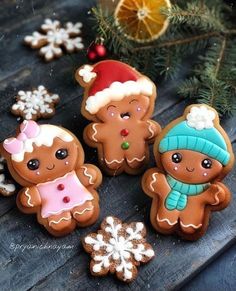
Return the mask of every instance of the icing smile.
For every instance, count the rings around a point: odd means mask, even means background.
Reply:
[[[45,167],[49,170],[53,170],[55,168],[55,164],[54,163],[52,167]]]
[[[124,113],[121,113],[120,115],[122,119],[127,120],[130,118],[130,113],[128,112]]]
[[[186,167],[186,169],[188,172],[192,172],[196,169],[194,168],[190,168]]]

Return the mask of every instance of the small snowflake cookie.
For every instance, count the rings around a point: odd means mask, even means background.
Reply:
[[[7,172],[7,168],[6,163],[4,158],[0,156],[0,194],[2,194],[4,196],[9,196],[14,194],[16,189],[15,185],[14,184],[11,180],[6,177]]]
[[[19,91],[16,97],[16,103],[12,107],[11,111],[15,116],[20,116],[24,119],[29,120],[36,120],[40,118],[49,118],[55,114],[55,106],[59,101],[60,99],[58,95],[49,93],[44,86],[40,85],[38,88],[32,91]]]
[[[147,243],[145,239],[146,231],[144,224],[140,222],[135,222],[128,224],[124,224],[117,218],[109,216],[105,218],[101,225],[101,229],[96,233],[92,233],[86,236],[83,240],[83,246],[86,252],[91,253],[92,259],[90,263],[90,268],[92,275],[99,276],[105,276],[109,271],[112,273],[116,273],[117,278],[125,282],[131,282],[137,277],[137,266],[139,266],[141,262],[146,263],[154,257],[154,252],[150,244]]]
[[[82,23],[78,22],[74,24],[70,22],[66,23],[64,29],[61,25],[60,21],[56,20],[46,19],[44,23],[41,27],[41,32],[33,32],[33,34],[24,38],[25,43],[30,46],[34,49],[40,49],[39,52],[41,56],[43,56],[46,61],[50,61],[63,55],[63,49],[70,53],[80,50],[84,48],[82,41],[82,37],[77,36],[81,34]]]

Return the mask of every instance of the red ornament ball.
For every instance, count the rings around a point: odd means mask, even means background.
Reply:
[[[96,43],[92,43],[89,47],[87,51],[87,56],[88,60],[92,62],[96,62],[103,59],[107,56],[107,51],[106,47],[102,44]]]

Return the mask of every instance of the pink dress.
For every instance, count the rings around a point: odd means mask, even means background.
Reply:
[[[58,215],[65,211],[70,210],[77,206],[84,204],[86,201],[90,201],[94,199],[90,192],[84,187],[78,178],[75,172],[73,171],[68,173],[64,176],[56,179],[52,181],[43,183],[37,185],[37,188],[41,197],[42,202],[41,215],[44,219],[52,215]]]

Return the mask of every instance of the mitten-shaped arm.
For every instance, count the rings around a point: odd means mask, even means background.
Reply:
[[[205,192],[204,199],[203,197],[205,203],[212,205],[218,205],[225,201],[227,193],[225,187],[223,187],[222,188],[221,183],[214,183],[216,184],[212,184]]]
[[[76,173],[80,181],[85,187],[90,186],[92,185],[95,189],[97,187],[101,184],[102,178],[102,176],[100,171],[96,166],[88,164],[84,164],[83,166],[79,167],[76,171]]]
[[[22,206],[25,207],[36,207],[41,205],[41,199],[40,195],[36,186],[34,186],[30,187],[24,188],[20,191],[19,196],[19,200]]]
[[[86,127],[84,132],[85,138],[87,138],[93,142],[102,142],[104,138],[104,133],[103,135],[104,129],[104,125],[99,123],[91,123]]]
[[[143,123],[143,125],[145,132],[145,139],[147,140],[151,140],[155,138],[159,133],[160,135],[161,130],[161,126],[156,122],[152,120],[147,120],[147,121]]]

